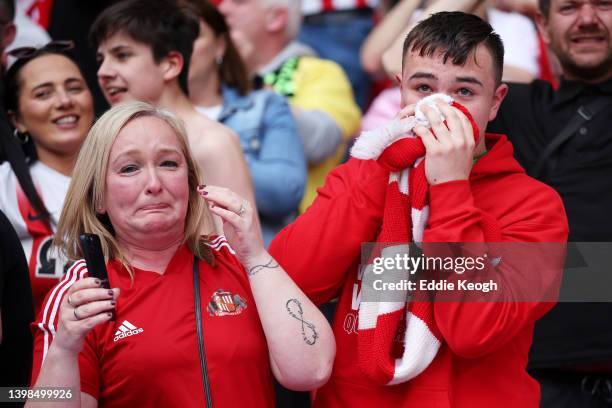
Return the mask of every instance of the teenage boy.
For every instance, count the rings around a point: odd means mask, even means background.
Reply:
[[[97,51],[99,85],[111,106],[125,101],[142,100],[167,109],[175,113],[184,121],[188,135],[192,154],[202,169],[206,184],[222,186],[230,189],[249,200],[252,206],[256,208],[252,184],[237,136],[228,128],[198,113],[188,98],[188,78],[189,64],[194,42],[199,34],[199,19],[191,10],[171,0],[129,0],[119,2],[104,10],[95,21],[90,32],[90,38]]]

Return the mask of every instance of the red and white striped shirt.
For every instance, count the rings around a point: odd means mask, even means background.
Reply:
[[[19,238],[28,262],[33,296],[35,314],[37,314],[48,291],[55,286],[63,276],[68,267],[67,262],[64,257],[54,251],[51,244],[54,237],[54,229],[59,219],[69,185],[70,178],[50,168],[38,160],[29,169],[35,186],[53,221],[52,225],[43,222],[40,218],[23,192],[9,163],[3,163],[0,167],[0,208],[5,214],[11,223]]]
[[[339,11],[366,8],[374,8],[378,6],[379,0],[302,0],[302,13],[304,16],[316,14],[331,11]]]

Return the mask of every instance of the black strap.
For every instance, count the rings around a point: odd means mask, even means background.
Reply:
[[[194,257],[193,272],[195,308],[197,332],[201,370],[204,383],[204,390],[206,401],[206,408],[212,408],[212,397],[210,389],[210,384],[208,375],[203,334],[203,322],[201,308],[200,293],[199,270],[199,261],[197,257]]]
[[[37,192],[31,176],[29,166],[27,163],[26,156],[21,146],[14,140],[4,114],[0,112],[0,164],[5,160],[9,162],[19,184],[29,201],[36,211],[38,217],[50,227],[52,221],[51,216],[38,193]]]
[[[609,96],[602,96],[592,101],[586,105],[581,105],[563,129],[558,133],[556,137],[551,140],[542,152],[536,163],[529,172],[532,177],[537,178],[541,176],[546,165],[553,154],[583,126],[606,107],[610,102]]]

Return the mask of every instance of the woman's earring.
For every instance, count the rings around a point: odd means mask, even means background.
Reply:
[[[13,135],[18,142],[23,145],[27,143],[29,141],[29,137],[30,137],[28,132],[22,132],[24,133],[19,132],[17,128],[15,128],[13,134]]]

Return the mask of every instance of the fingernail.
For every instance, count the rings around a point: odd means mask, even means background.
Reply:
[[[97,279],[95,279],[94,283],[99,286],[101,285],[101,280]]]
[[[202,190],[201,193],[203,195],[208,195],[208,192],[204,190]]]
[[[111,300],[110,303],[112,306],[116,305],[116,301],[115,300]]]
[[[107,312],[107,314],[111,319],[113,317],[113,313],[109,312]]]
[[[197,187],[198,192],[199,191],[202,190],[207,186],[204,184],[200,185]]]
[[[108,293],[109,296],[114,296],[114,291],[113,290],[109,290]]]

